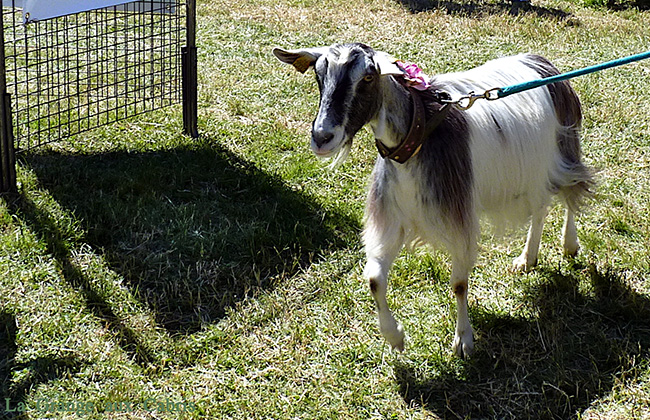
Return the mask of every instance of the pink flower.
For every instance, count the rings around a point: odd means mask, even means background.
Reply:
[[[428,89],[430,86],[429,77],[415,64],[411,63],[407,63],[400,61],[395,62],[404,73],[404,78],[407,83],[406,85],[422,91]]]

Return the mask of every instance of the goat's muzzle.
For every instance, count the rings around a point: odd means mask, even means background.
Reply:
[[[318,118],[312,126],[312,135],[311,148],[316,155],[320,157],[330,157],[334,155],[338,152],[345,142],[345,133],[343,128],[339,125],[334,125],[322,123]]]
[[[312,139],[314,143],[318,148],[322,148],[326,144],[332,141],[335,135],[334,132],[326,130],[312,130]]]

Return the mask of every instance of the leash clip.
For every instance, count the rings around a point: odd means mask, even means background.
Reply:
[[[450,100],[446,102],[454,105],[457,109],[462,110],[467,110],[472,107],[476,100],[481,99],[485,99],[491,101],[496,100],[500,98],[499,93],[501,88],[494,88],[487,90],[481,94],[477,94],[472,91],[456,100]]]

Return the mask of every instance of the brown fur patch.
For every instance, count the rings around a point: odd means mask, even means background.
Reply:
[[[460,296],[464,295],[467,291],[467,283],[463,282],[454,286],[454,290],[453,291],[456,296]]]
[[[378,285],[375,279],[370,279],[369,282],[369,286],[371,291],[373,295],[376,294],[378,287]]]
[[[574,163],[580,162],[581,153],[579,139],[576,131],[581,128],[582,118],[582,111],[580,102],[578,97],[568,81],[563,81],[550,84],[547,87],[552,99],[558,121],[563,126],[571,129],[575,131],[558,139],[558,146],[564,158],[568,161]],[[539,74],[542,79],[560,74],[559,70],[545,58],[537,55],[531,55],[533,62],[529,66]]]

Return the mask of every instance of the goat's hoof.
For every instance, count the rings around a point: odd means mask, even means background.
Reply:
[[[405,348],[404,341],[404,339],[402,339],[399,343],[395,344],[396,345],[391,344],[392,349],[399,352],[403,352]]]
[[[564,256],[568,258],[573,258],[577,256],[579,250],[579,246],[576,242],[576,244],[567,245],[566,243],[564,246]]]
[[[515,273],[520,272],[525,272],[529,271],[535,267],[537,263],[537,259],[531,262],[528,259],[526,255],[522,254],[514,260],[510,270]]]
[[[400,352],[404,351],[405,346],[404,344],[405,334],[403,329],[401,325],[396,324],[394,328],[389,331],[382,330],[382,334],[386,340],[390,344],[392,349]]]
[[[455,336],[454,341],[452,348],[453,351],[456,356],[462,359],[466,359],[470,357],[474,352],[474,348],[473,337],[471,333],[463,337],[457,333]]]

